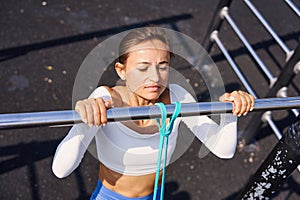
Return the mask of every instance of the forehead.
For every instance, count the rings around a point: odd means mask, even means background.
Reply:
[[[143,50],[158,50],[169,51],[169,49],[167,45],[163,42],[157,39],[153,39],[155,40],[149,40],[138,44],[133,46],[128,49],[128,53],[130,53]]]

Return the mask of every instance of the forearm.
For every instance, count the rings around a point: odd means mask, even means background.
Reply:
[[[75,124],[71,129],[68,134],[58,146],[53,160],[52,167],[53,172],[57,177],[62,178],[67,176],[71,173],[77,168],[81,161],[91,141],[97,132],[98,128],[94,127],[89,127],[85,124]]]
[[[206,116],[202,116],[194,117],[183,118],[184,122],[199,140],[211,151],[217,156],[221,158],[231,158],[234,154],[236,148],[237,138],[236,127],[237,129],[237,118],[231,114],[221,114],[220,124],[215,123],[215,122]]]

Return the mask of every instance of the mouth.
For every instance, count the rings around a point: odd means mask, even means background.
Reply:
[[[145,89],[149,91],[154,92],[159,91],[160,88],[162,88],[158,85],[152,85],[150,86],[146,86]]]

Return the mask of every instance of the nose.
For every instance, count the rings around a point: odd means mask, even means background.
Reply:
[[[154,82],[158,82],[159,80],[159,73],[157,67],[158,66],[153,65],[151,68],[151,70],[149,70],[149,79]]]

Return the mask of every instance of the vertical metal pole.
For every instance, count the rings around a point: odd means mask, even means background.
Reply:
[[[298,116],[293,122],[287,131],[272,150],[265,160],[256,172],[252,179],[247,184],[239,195],[237,199],[271,199],[278,190],[283,184],[291,173],[295,170],[300,163],[300,116]]]
[[[294,53],[287,63],[278,77],[277,80],[271,88],[270,88],[265,97],[274,97],[281,88],[288,86],[291,81],[292,81],[296,74],[294,69],[300,58],[300,44],[298,44],[297,48],[296,48]],[[240,142],[243,144],[249,144],[254,137],[261,126],[261,120],[263,113],[261,112],[256,112],[253,116],[247,127],[244,132],[240,135]]]
[[[204,36],[204,40],[203,45],[202,45],[207,52],[211,52],[210,51],[212,47],[213,43],[210,39],[210,36],[213,31],[218,30],[219,30],[222,24],[222,20],[223,21],[220,17],[220,11],[225,7],[229,7],[232,1],[233,0],[220,0],[218,5],[215,11],[207,32],[205,38]]]

